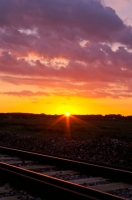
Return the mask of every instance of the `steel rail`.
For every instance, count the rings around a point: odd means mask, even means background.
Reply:
[[[125,200],[127,199],[103,192],[101,192],[91,188],[82,186],[55,178],[35,172],[18,167],[0,162],[0,176],[5,179],[12,179],[14,183],[15,184],[19,185],[25,188],[33,193],[38,194],[44,197],[47,196],[48,198],[53,196],[54,194],[56,198],[61,199],[67,199],[67,198],[79,200],[83,200],[87,199],[92,200],[100,200],[104,199],[111,200]]]
[[[115,168],[104,166],[96,164],[87,163],[79,161],[63,158],[52,156],[42,154],[38,153],[30,152],[22,150],[5,147],[0,146],[0,152],[5,153],[12,155],[19,156],[25,159],[25,158],[30,159],[36,160],[40,162],[47,162],[51,164],[58,165],[63,165],[63,167],[68,167],[74,168],[77,170],[84,171],[82,172],[86,174],[90,173],[92,175],[99,175],[105,177],[106,175],[107,179],[109,177],[115,180],[127,182],[132,180],[132,173],[131,171],[123,170]]]
[[[29,152],[34,153],[41,154],[47,156],[58,157],[62,159],[67,159],[73,161],[81,162],[90,164],[95,165],[97,165],[110,168],[121,170],[130,171],[131,173],[132,169],[130,167],[126,167],[114,165],[112,163],[112,165],[104,163],[103,164],[99,162],[87,161],[89,160],[81,159],[81,158],[79,159],[71,157],[58,155],[54,154],[43,154],[42,152],[38,151],[39,152],[35,151],[31,151]],[[0,146],[1,149],[1,147],[4,148],[12,148],[14,149],[14,147],[8,146]],[[15,148],[17,150],[22,150],[23,152],[23,149],[21,148],[17,149],[19,148]]]

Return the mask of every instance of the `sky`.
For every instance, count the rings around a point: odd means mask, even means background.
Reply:
[[[0,112],[18,112],[56,114],[62,114],[69,112],[72,114],[113,114],[132,115],[132,11],[132,0],[121,0],[117,1],[113,0],[36,0],[0,0]]]

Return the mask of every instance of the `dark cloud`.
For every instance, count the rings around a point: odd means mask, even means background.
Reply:
[[[42,37],[43,35],[43,29],[46,28],[49,35],[51,30],[52,32],[60,35],[64,34],[72,37],[79,37],[81,36],[93,40],[100,41],[110,41],[121,40],[119,41],[129,44],[127,40],[123,39],[124,32],[128,35],[127,37],[131,36],[131,29],[125,26],[122,20],[118,17],[116,13],[112,8],[108,7],[104,7],[99,1],[95,0],[62,0],[64,1],[58,0],[34,0],[30,1],[24,0],[20,1],[10,0],[1,0],[1,6],[0,10],[1,20],[1,24],[0,22],[1,27],[7,27],[11,29],[15,27],[17,30],[21,28],[27,29],[37,27]],[[119,38],[119,32],[121,32],[121,36]],[[70,33],[71,29],[74,34]]]

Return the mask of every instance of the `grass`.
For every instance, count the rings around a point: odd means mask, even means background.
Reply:
[[[39,116],[34,117],[22,118],[19,117],[14,115],[13,118],[5,117],[1,117],[0,122],[0,131],[15,133],[25,135],[37,135],[42,137],[45,138],[53,136],[54,137],[66,137],[72,139],[80,140],[84,140],[96,138],[105,136],[119,139],[124,141],[131,142],[132,142],[132,125],[131,120],[121,119],[105,119],[107,118],[101,119],[91,119],[85,118],[84,120],[82,116],[78,116],[79,120],[74,120],[73,118],[69,117],[69,126],[67,126],[68,119],[65,117],[57,123],[55,123],[59,118],[60,116]]]

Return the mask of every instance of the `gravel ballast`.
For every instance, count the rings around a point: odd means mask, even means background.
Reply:
[[[85,141],[79,141],[58,137],[53,137],[45,139],[39,136],[25,136],[17,134],[6,132],[0,132],[0,145],[2,146],[6,146],[15,148],[19,148],[30,151],[39,152],[43,153],[44,154],[51,154],[55,155],[68,157],[78,159],[83,159],[83,160],[95,162],[103,164],[108,164],[121,167],[125,167],[131,169],[132,169],[132,142],[124,142],[117,139],[106,137],[101,137],[97,139],[92,139]]]

